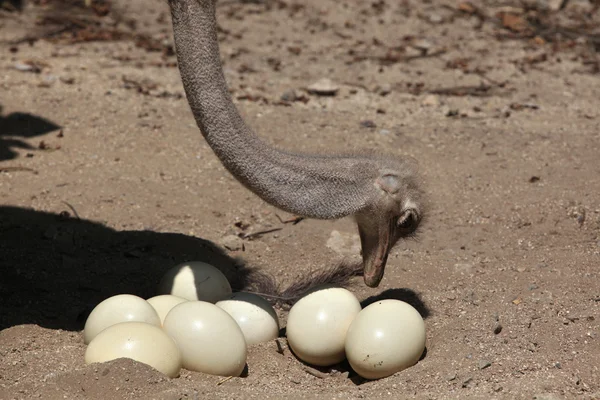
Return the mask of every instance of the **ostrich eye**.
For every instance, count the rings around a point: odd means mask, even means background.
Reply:
[[[406,231],[411,231],[415,230],[418,224],[418,216],[417,212],[413,209],[409,209],[404,212],[399,218],[396,225],[400,229]]]

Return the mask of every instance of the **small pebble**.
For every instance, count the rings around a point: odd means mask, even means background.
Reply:
[[[415,48],[423,51],[427,51],[431,49],[433,46],[433,44],[429,41],[425,39],[421,39],[414,42],[413,42],[411,46]]]
[[[376,128],[377,126],[375,122],[371,120],[364,120],[360,122],[360,126],[366,128]]]
[[[29,72],[38,73],[42,70],[40,68],[34,65],[23,63],[17,62],[14,66],[15,69],[22,72]]]
[[[61,76],[60,79],[60,81],[66,84],[74,84],[75,82],[75,78],[68,76]]]
[[[443,22],[443,18],[441,15],[437,14],[431,14],[429,17],[429,21],[432,23],[437,24]]]
[[[243,249],[244,245],[243,240],[239,237],[236,235],[228,235],[221,238],[220,243],[222,246],[231,251],[238,251],[242,249]]]
[[[431,94],[424,97],[421,103],[422,106],[438,106],[440,105],[440,101],[439,96]]]
[[[379,95],[384,96],[385,96],[391,93],[392,89],[391,85],[389,84],[384,84],[380,87],[379,87],[378,91],[377,91]]]
[[[480,360],[478,364],[478,368],[481,370],[485,369],[491,366],[492,365],[490,361],[484,360]]]
[[[323,96],[332,96],[336,95],[340,87],[327,78],[323,78],[307,87],[309,93],[318,95]]]
[[[546,393],[542,394],[537,394],[532,398],[535,400],[562,400],[563,398],[557,395],[550,393]]]
[[[292,89],[285,92],[281,95],[280,100],[288,102],[293,102],[297,100],[298,96],[294,89]]]

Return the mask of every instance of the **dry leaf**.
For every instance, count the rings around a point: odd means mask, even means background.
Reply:
[[[472,3],[468,2],[461,2],[460,4],[459,2],[458,8],[459,10],[469,14],[472,14],[476,12],[477,10],[475,6]]]
[[[502,12],[499,16],[501,19],[502,25],[506,28],[514,32],[523,32],[529,28],[529,23],[521,16],[514,14]]]

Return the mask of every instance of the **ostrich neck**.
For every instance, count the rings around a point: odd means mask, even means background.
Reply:
[[[307,217],[325,219],[338,218],[355,213],[365,207],[374,190],[373,182],[377,175],[377,165],[368,158],[302,155],[279,151],[260,140],[243,120],[231,99],[221,65],[217,34],[215,11],[215,0],[169,0],[172,14],[175,43],[181,77],[188,101],[197,123],[207,142],[225,167],[232,173],[235,178],[268,203],[288,212]]]

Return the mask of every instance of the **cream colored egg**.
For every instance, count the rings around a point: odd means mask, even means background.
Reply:
[[[160,281],[158,290],[159,294],[171,294],[189,300],[198,300],[213,303],[228,298],[232,293],[231,287],[225,275],[219,270],[213,266],[203,262],[195,261],[180,264],[169,270]]]
[[[228,299],[217,302],[216,305],[231,315],[240,327],[246,339],[247,345],[251,345],[269,341],[278,337],[279,333],[279,324],[277,315],[271,304],[265,299],[255,294],[239,292],[241,293],[235,293]]]
[[[160,319],[156,311],[147,301],[140,297],[128,294],[122,294],[108,298],[97,305],[91,312],[86,321],[84,328],[84,340],[85,344],[89,344],[93,338],[105,329],[115,324],[122,322],[134,321],[143,322],[160,327],[161,323]]]
[[[418,311],[407,303],[396,300],[382,300],[365,307],[357,316],[348,329],[345,347],[348,360],[353,369],[361,376],[368,379],[378,379],[392,375],[417,363],[425,348],[426,337],[424,321]]]
[[[239,376],[245,367],[247,352],[246,342],[243,334],[236,322],[228,313],[211,303],[200,301],[188,301],[175,306],[166,316],[163,328],[176,342],[182,353],[183,367],[187,369],[214,375],[229,376]]]
[[[344,346],[347,330],[354,318],[362,310],[359,301],[351,292],[345,289],[327,286],[313,291],[299,300],[291,309],[288,316],[286,331],[289,345],[298,358],[310,364],[321,366],[330,366],[345,359],[345,350]]]
[[[184,302],[189,301],[185,299],[177,296],[171,295],[158,295],[147,300],[152,306],[156,311],[159,316],[161,323],[164,323],[164,319],[170,310],[177,305]]]
[[[161,328],[142,322],[123,322],[111,326],[99,333],[90,343],[85,352],[85,362],[89,364],[97,362],[104,362],[120,358],[129,358],[151,366],[169,377],[175,377],[179,375],[182,364],[181,353],[174,341]]]

